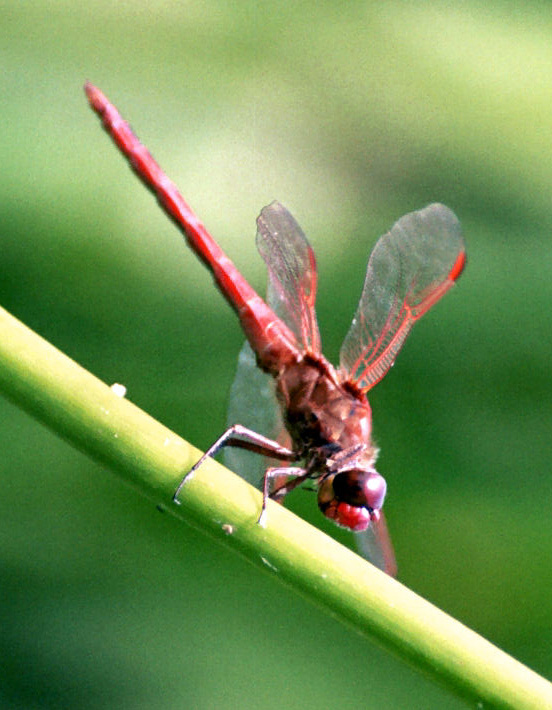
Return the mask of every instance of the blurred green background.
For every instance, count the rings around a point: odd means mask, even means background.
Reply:
[[[263,292],[263,268],[254,246],[255,219],[262,206],[277,198],[291,210],[316,248],[320,270],[319,315],[325,354],[335,361],[358,299],[371,245],[399,216],[433,201],[443,201],[459,214],[468,244],[469,264],[458,286],[417,326],[392,372],[371,394],[381,471],[389,483],[387,513],[397,552],[401,581],[539,672],[552,675],[551,475],[552,133],[552,8],[548,3],[278,2],[13,2],[0,2],[1,127],[0,132],[0,304],[107,383],[124,382],[131,400],[201,448],[211,443],[224,428],[227,398],[242,337],[236,319],[202,267],[116,152],[86,104],[81,85],[91,79],[114,101],[233,259]],[[4,400],[0,402],[0,708],[461,708],[463,703],[255,568],[170,518]],[[296,492],[287,505],[348,545],[349,536],[324,522],[311,494]]]

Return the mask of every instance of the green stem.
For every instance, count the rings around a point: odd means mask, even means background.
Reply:
[[[118,472],[156,503],[222,541],[353,626],[359,633],[370,636],[465,697],[485,707],[543,710],[552,707],[552,685],[481,637],[279,505],[269,503],[266,529],[257,524],[261,500],[259,492],[214,461],[209,461],[188,479],[181,494],[181,506],[172,503],[172,495],[182,475],[198,457],[199,452],[53,347],[0,308],[0,389],[6,396],[84,452]]]

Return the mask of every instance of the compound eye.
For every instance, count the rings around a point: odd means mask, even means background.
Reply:
[[[374,471],[358,470],[349,470],[337,474],[333,480],[333,489],[335,494],[338,499],[354,506],[365,507],[371,510],[379,510],[383,505],[386,493],[386,484],[385,480],[381,475]]]

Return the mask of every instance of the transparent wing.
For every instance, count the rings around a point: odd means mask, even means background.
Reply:
[[[397,568],[394,550],[388,530],[385,516],[382,510],[380,512],[380,518],[377,522],[373,522],[367,530],[359,533],[355,533],[355,540],[359,554],[383,571],[391,576],[395,577],[397,573]]]
[[[432,204],[423,209],[406,215],[396,222],[390,231],[379,239],[370,257],[361,298],[350,329],[341,348],[340,359],[341,368],[349,379],[366,391],[375,385],[386,373],[393,363],[413,324],[447,292],[461,273],[466,261],[465,247],[458,220],[452,211],[442,204]]]
[[[302,345],[319,348],[319,338],[314,306],[316,291],[316,267],[314,254],[300,228],[287,210],[276,201],[262,210],[258,220],[257,246],[268,267],[267,303],[274,311],[298,336]],[[255,355],[246,341],[239,354],[236,374],[231,388],[227,422],[228,426],[239,423],[289,447],[291,439],[285,428],[276,395],[274,379],[257,367]],[[223,460],[227,466],[254,485],[260,488],[266,468],[270,465],[270,459],[238,448],[226,447]],[[312,299],[312,308],[308,305]]]
[[[255,356],[249,344],[245,342],[239,354],[236,374],[230,392],[230,400],[226,425],[241,424],[259,433],[284,443],[280,432],[285,431],[278,403],[276,399],[273,378],[257,367]],[[224,448],[224,464],[256,487],[261,487],[263,476],[270,460],[265,457],[239,448],[228,447]]]
[[[268,268],[269,280],[269,301],[272,300],[271,306],[294,333],[304,349],[316,353],[320,352],[320,339],[315,310],[317,280],[316,263],[314,253],[301,229],[293,217],[283,205],[276,201],[264,208],[257,220],[257,247]]]

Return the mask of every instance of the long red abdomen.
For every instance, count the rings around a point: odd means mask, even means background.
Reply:
[[[100,117],[106,130],[129,162],[133,170],[143,182],[156,196],[163,209],[184,235],[188,244],[211,271],[218,287],[238,315],[244,332],[256,355],[260,367],[276,375],[285,364],[297,359],[299,352],[294,334],[276,315],[249,284],[215,241],[181,195],[176,186],[166,175],[118,112],[101,91],[88,82],[84,87],[91,107]]]

